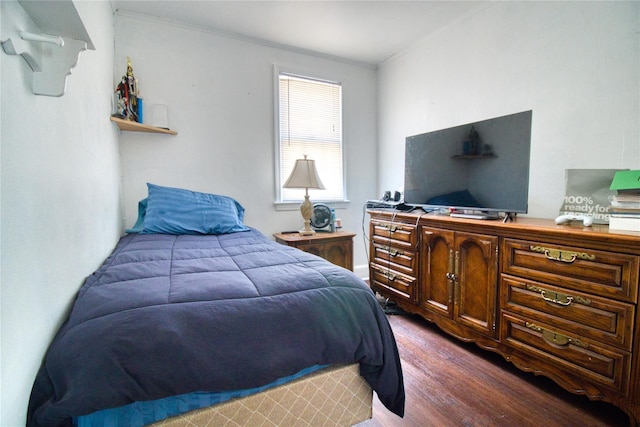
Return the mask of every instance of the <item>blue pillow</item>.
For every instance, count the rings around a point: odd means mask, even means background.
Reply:
[[[146,213],[143,223],[143,233],[178,234],[223,234],[250,230],[243,223],[244,209],[237,201],[229,197],[155,185],[148,183],[148,197]]]
[[[138,202],[138,215],[137,220],[135,224],[132,228],[124,230],[127,233],[142,233],[144,220],[146,213],[148,198],[144,198]]]

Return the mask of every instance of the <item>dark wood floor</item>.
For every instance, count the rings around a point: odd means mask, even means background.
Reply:
[[[404,418],[400,418],[385,409],[374,394],[373,418],[357,426],[366,427],[413,426],[417,427],[500,426],[516,427],[535,426],[555,427],[628,426],[628,417],[624,412],[605,402],[591,401],[587,398],[567,392],[547,378],[520,371],[497,354],[481,349],[474,344],[461,342],[440,331],[436,326],[416,316],[400,314],[388,316],[397,341],[402,361],[406,393],[406,409]]]

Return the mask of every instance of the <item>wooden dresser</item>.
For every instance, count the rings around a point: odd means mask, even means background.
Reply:
[[[581,222],[556,226],[555,221],[519,217],[513,222],[464,219],[425,213],[405,213],[383,210],[370,210],[370,282],[373,289],[396,302],[403,309],[420,315],[461,340],[474,342],[482,348],[497,352],[522,370],[547,376],[569,391],[585,395],[591,399],[608,401],[627,412],[634,426],[640,421],[640,315],[637,307],[640,267],[640,232],[609,231],[608,226],[583,227]]]

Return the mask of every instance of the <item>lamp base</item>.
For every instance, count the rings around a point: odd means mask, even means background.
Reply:
[[[307,235],[314,235],[315,231],[310,228],[310,221],[313,211],[313,204],[310,202],[308,194],[305,194],[304,200],[300,206],[300,210],[304,221],[304,228],[298,232],[299,234],[304,236]]]
[[[314,235],[317,233],[313,230],[311,229],[307,230],[303,229],[301,231],[300,229],[298,233],[302,236],[307,236]]]

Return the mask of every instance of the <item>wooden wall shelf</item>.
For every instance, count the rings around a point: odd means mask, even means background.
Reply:
[[[110,117],[111,121],[115,123],[119,128],[120,130],[127,131],[168,134],[173,135],[177,135],[177,132],[169,129],[156,127],[140,123],[127,120],[120,119],[115,117]]]

